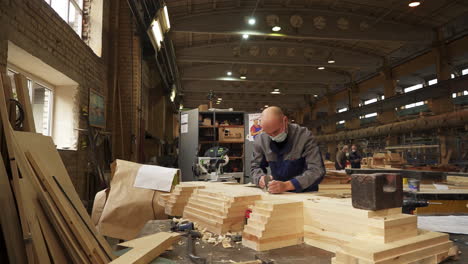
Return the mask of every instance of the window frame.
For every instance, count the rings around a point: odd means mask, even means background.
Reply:
[[[66,0],[67,2],[67,18],[65,22],[69,25],[76,34],[81,38],[83,37],[83,26],[81,26],[81,32],[79,33],[78,34],[70,24],[70,4],[72,4],[74,6],[75,10],[78,10],[81,16],[81,23],[83,23],[84,16],[83,7],[80,7],[77,1],[75,0]],[[58,11],[53,8],[52,5],[53,1],[58,1],[56,0],[44,0],[58,15]],[[63,20],[62,17],[58,16]],[[83,1],[83,6],[84,4],[84,0]]]
[[[50,100],[49,111],[50,115],[48,125],[48,132],[49,132],[46,136],[52,137],[53,133],[54,113],[55,92],[56,88],[55,86],[35,75],[23,70],[20,68],[8,62],[7,67],[7,71],[10,71],[16,74],[21,74],[25,76],[28,81],[28,85],[29,87],[29,81],[33,82],[30,91],[28,87],[31,105],[34,97],[34,83],[35,83],[51,91],[51,96]]]

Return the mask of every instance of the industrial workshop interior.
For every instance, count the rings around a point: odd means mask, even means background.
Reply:
[[[0,263],[11,264],[343,264],[468,264],[468,0],[39,0],[0,0]]]

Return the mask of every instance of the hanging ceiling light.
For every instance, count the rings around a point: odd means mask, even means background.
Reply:
[[[408,5],[410,6],[408,7],[416,7],[420,5],[421,3],[421,1],[414,0],[410,0]]]
[[[318,97],[317,93],[316,95],[315,93],[314,97]]]
[[[320,70],[324,70],[326,68],[324,66],[320,66],[316,69]]]
[[[246,78],[246,76],[245,75],[242,75],[241,74],[240,79],[245,80]]]
[[[280,90],[279,89],[275,89],[270,93],[273,94],[281,94]]]
[[[263,106],[266,108],[267,108],[270,106],[268,105]]]
[[[248,34],[244,34],[243,33],[242,38],[246,40],[247,38],[248,40],[249,36]]]
[[[232,76],[232,72],[230,71],[228,71],[227,74],[228,76]]]
[[[281,30],[281,27],[277,25],[273,27],[272,26],[272,31],[277,32]]]
[[[330,65],[331,64],[335,63],[335,61],[333,56],[330,52],[330,54],[327,61]]]
[[[255,25],[256,23],[256,19],[252,17],[248,19],[248,24],[251,25]]]

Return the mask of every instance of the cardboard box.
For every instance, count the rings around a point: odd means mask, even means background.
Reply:
[[[204,118],[203,121],[203,126],[211,126],[212,124],[211,118]]]
[[[228,142],[233,142],[237,143],[240,142],[244,142],[244,128],[242,127],[234,127],[236,128],[228,127],[220,127],[219,130],[219,141]]]
[[[203,111],[208,111],[208,109],[209,109],[207,104],[201,104],[203,105],[199,105],[198,110],[199,108],[199,111],[205,112]]]

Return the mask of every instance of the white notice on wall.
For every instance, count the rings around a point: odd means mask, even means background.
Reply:
[[[181,124],[185,124],[188,123],[188,114],[182,114],[181,117]]]
[[[181,127],[181,133],[188,133],[188,124],[182,124]]]

